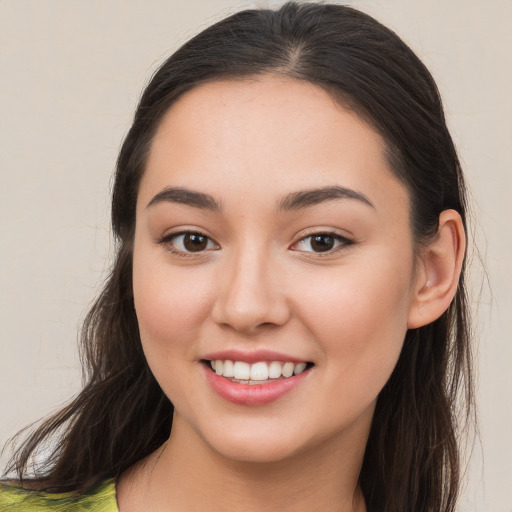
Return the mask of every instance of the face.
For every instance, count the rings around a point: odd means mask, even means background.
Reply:
[[[263,461],[280,460],[324,443],[352,443],[366,439],[377,397],[394,368],[404,340],[415,288],[414,259],[407,191],[389,170],[381,137],[354,114],[342,109],[324,90],[307,83],[274,77],[264,77],[247,82],[227,81],[198,86],[178,100],[164,118],[154,138],[138,196],[133,268],[134,299],[143,346],[150,368],[175,407],[175,424],[195,432],[206,446],[227,457],[242,460]]]

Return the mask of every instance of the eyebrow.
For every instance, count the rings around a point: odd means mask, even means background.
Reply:
[[[292,211],[317,205],[327,201],[339,199],[350,199],[359,201],[368,206],[375,208],[369,199],[363,194],[352,189],[338,186],[330,186],[326,187],[296,192],[289,194],[279,203],[278,210],[285,211]]]
[[[165,188],[151,199],[146,208],[148,208],[163,202],[170,202],[182,204],[202,209],[220,212],[222,209],[221,204],[214,199],[211,195],[190,190],[182,188]]]
[[[281,200],[278,205],[278,211],[292,211],[310,207],[332,200],[341,199],[350,199],[359,201],[373,208],[376,208],[365,195],[352,189],[338,186],[329,186],[320,188],[290,193]],[[208,194],[194,191],[183,188],[169,188],[164,189],[152,198],[146,208],[149,208],[159,203],[168,202],[183,204],[193,207],[218,212],[222,212],[222,206],[214,197]]]

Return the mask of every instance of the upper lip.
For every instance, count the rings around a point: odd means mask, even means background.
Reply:
[[[249,363],[254,363],[264,361],[278,361],[283,362],[304,363],[308,362],[307,360],[289,355],[269,350],[242,351],[237,349],[231,349],[208,353],[202,358],[205,360],[224,360],[241,361]]]

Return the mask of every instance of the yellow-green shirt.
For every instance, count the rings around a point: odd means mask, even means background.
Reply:
[[[107,480],[89,491],[87,494],[77,495],[73,493],[66,493],[56,494],[25,490],[13,485],[6,483],[0,483],[0,512],[44,512],[48,511],[67,512],[119,512],[117,505],[116,496],[115,484],[113,480]]]

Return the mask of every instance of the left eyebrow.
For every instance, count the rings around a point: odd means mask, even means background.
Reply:
[[[330,186],[321,188],[295,192],[289,194],[282,199],[278,206],[278,211],[292,211],[317,205],[327,201],[339,199],[346,199],[357,200],[374,209],[375,207],[365,195],[352,189],[338,186]]]
[[[219,212],[222,210],[221,206],[211,195],[182,188],[165,188],[151,199],[146,208],[149,208],[157,204],[164,202],[170,202],[182,204],[201,209],[204,209]]]

